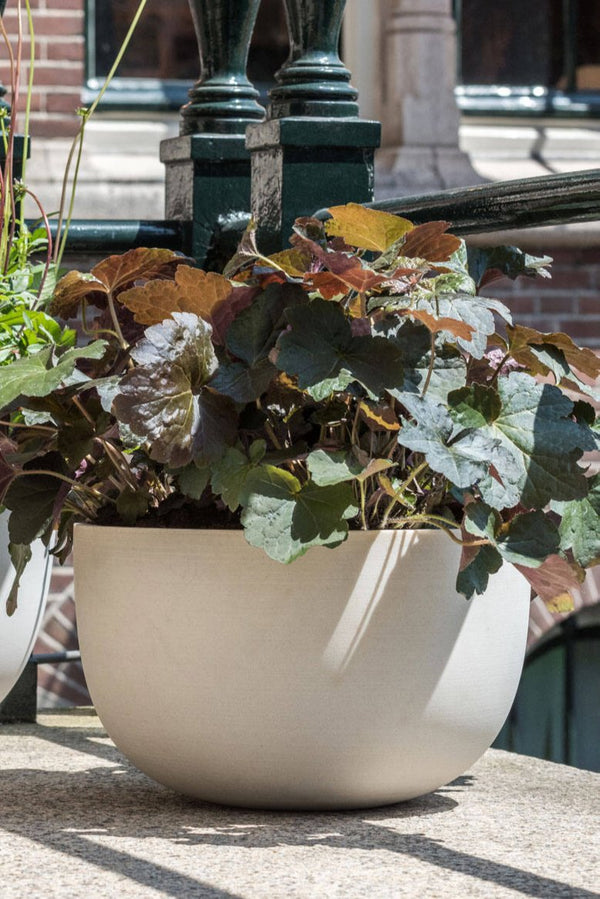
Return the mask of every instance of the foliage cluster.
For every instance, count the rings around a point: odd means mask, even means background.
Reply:
[[[70,272],[57,284],[51,309],[59,326],[77,316],[90,340],[85,346],[47,345],[5,367],[0,385],[0,499],[10,511],[10,536],[17,569],[25,563],[29,543],[40,535],[62,559],[69,553],[74,521],[133,526],[243,527],[247,541],[280,562],[289,562],[316,545],[333,547],[345,539],[349,529],[439,527],[464,546],[456,586],[467,598],[484,590],[489,576],[506,560],[518,566],[537,593],[558,609],[582,580],[584,568],[600,560],[600,479],[587,471],[587,455],[599,447],[592,383],[600,374],[600,360],[562,334],[545,334],[513,324],[508,307],[477,292],[500,275],[547,275],[548,258],[533,258],[511,247],[469,251],[440,221],[416,226],[402,218],[352,205],[330,209],[330,220],[298,219],[289,250],[267,257],[259,252],[251,226],[223,274],[207,273],[168,250],[138,249],[102,261],[90,273]]]

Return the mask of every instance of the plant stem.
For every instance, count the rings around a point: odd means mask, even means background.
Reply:
[[[510,356],[510,351],[507,351],[496,368],[492,376],[487,383],[491,387],[498,378],[502,368]]]
[[[31,102],[34,83],[35,55],[35,36],[33,18],[31,8],[30,0],[25,0],[27,18],[30,44],[29,68],[24,121],[24,150],[22,164],[22,171],[21,178],[24,184],[26,182],[27,148],[29,136],[29,130],[31,110]],[[25,217],[24,203],[21,203],[20,227],[24,227],[24,215]]]
[[[118,319],[112,291],[108,291],[107,297],[108,305],[112,321],[122,349],[127,350],[128,348],[128,344],[124,338]]]
[[[425,396],[430,384],[434,369],[436,355],[435,354],[435,336],[434,332],[431,332],[430,337],[431,357],[429,366],[428,371],[423,389],[421,393],[421,399]]]
[[[471,547],[491,545],[491,541],[486,538],[476,539],[472,541],[465,541],[455,535],[453,531],[457,528],[456,522],[438,515],[432,514],[418,514],[410,517],[410,523],[419,521],[432,523],[445,532],[450,538],[454,542],[462,546]]]
[[[365,486],[364,482],[359,480],[358,485],[359,486],[360,498],[361,522],[363,531],[368,529],[366,517],[366,501]]]
[[[81,125],[71,147],[64,173],[59,212],[56,249],[55,254],[55,262],[59,267],[65,251],[69,228],[72,217],[83,143],[83,138],[86,125],[94,113],[114,77],[128,47],[148,0],[140,0],[138,7],[113,63],[98,94],[89,109],[81,111]],[[64,209],[71,163],[77,149],[77,161],[72,188],[68,214],[63,235],[60,236],[64,214]]]
[[[380,527],[385,528],[390,518],[391,513],[395,505],[402,501],[402,496],[404,492],[413,480],[427,467],[428,463],[424,461],[416,467],[395,492],[395,496],[391,500],[385,513],[384,514]]]
[[[106,497],[99,491],[75,480],[65,475],[50,470],[38,469],[19,470],[14,477],[31,476],[44,476],[53,477],[69,485],[74,489],[88,493],[96,499],[113,501]]]

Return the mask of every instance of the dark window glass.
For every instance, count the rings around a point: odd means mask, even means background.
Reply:
[[[196,81],[199,69],[198,49],[189,7],[188,0],[150,0],[118,72],[118,77],[124,79],[148,79]],[[268,84],[272,83],[274,74],[287,57],[288,45],[284,11],[282,0],[262,0],[249,57],[248,75],[253,82]],[[107,74],[138,6],[137,0],[97,0],[92,4],[93,14],[95,60],[90,74],[96,78]]]
[[[578,88],[582,90],[591,90],[600,91],[600,0],[589,0],[580,4],[578,12],[577,25],[576,79]]]
[[[501,3],[491,3],[487,0],[454,0],[459,42],[458,79],[457,97],[459,105],[466,112],[587,115],[600,113],[600,0],[505,0]]]
[[[506,0],[502,3],[491,4],[488,0],[462,0],[462,41],[461,80],[463,84],[543,85],[550,87],[556,86],[564,72],[562,37],[562,0],[532,0],[524,6],[523,0]]]

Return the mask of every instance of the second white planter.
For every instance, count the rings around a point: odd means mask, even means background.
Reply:
[[[99,715],[115,743],[143,772],[178,791],[209,801],[264,808],[319,809],[367,807],[408,799],[435,789],[465,771],[490,746],[511,707],[524,658],[530,587],[510,565],[493,577],[486,594],[469,602],[453,590],[460,549],[438,531],[351,533],[347,542],[333,550],[318,547],[289,566],[280,565],[247,544],[241,532],[77,527],[75,542],[75,586],[80,642],[86,679]]]
[[[0,702],[6,697],[19,678],[30,656],[43,618],[52,570],[52,560],[40,540],[32,544],[32,556],[21,579],[17,609],[10,618],[6,612],[6,603],[14,578],[14,570],[8,552],[8,513],[0,513]]]

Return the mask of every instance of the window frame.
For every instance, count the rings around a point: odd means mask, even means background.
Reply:
[[[103,108],[118,111],[134,110],[136,109],[161,112],[176,112],[189,100],[189,91],[195,80],[186,81],[177,79],[141,78],[124,78],[116,76],[111,82],[102,99]],[[82,97],[84,105],[92,103],[105,82],[105,75],[98,75],[96,71],[96,12],[98,0],[85,0],[84,8],[85,16],[84,34],[85,42],[85,63],[84,74],[85,80]]]
[[[590,118],[600,116],[600,90],[577,90],[576,85],[576,0],[564,0],[563,6],[567,27],[563,30],[565,70],[568,87],[564,90],[552,89],[543,85],[467,84],[462,83],[462,30],[463,0],[453,0],[453,12],[456,24],[457,41],[456,80],[455,96],[460,111],[466,115],[490,115],[497,116]]]

